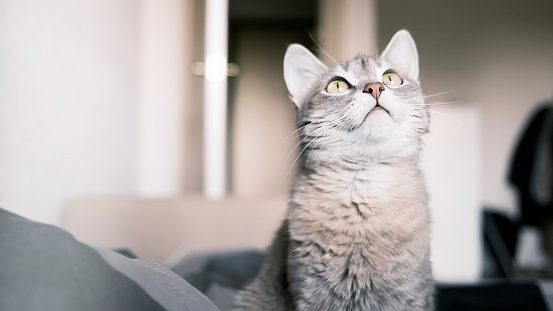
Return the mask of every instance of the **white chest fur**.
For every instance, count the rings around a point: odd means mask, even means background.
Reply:
[[[298,176],[299,183],[293,194],[288,217],[291,241],[289,259],[293,268],[290,277],[300,283],[291,286],[296,286],[298,292],[302,294],[302,288],[308,283],[310,290],[306,294],[313,293],[313,287],[320,286],[319,291],[332,293],[333,301],[342,298],[350,303],[352,298],[371,292],[372,298],[381,291],[386,291],[390,285],[409,276],[421,270],[421,265],[425,265],[429,255],[430,216],[427,206],[427,195],[418,169],[411,167],[380,164],[366,170],[349,170],[339,169],[335,166],[321,167],[310,175]],[[304,297],[308,305],[309,297]]]

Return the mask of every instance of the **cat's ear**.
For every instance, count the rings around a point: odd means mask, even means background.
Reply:
[[[385,60],[392,65],[394,69],[401,73],[405,74],[412,79],[418,80],[419,74],[418,54],[415,41],[407,30],[399,30],[392,38],[382,54],[381,54],[380,58]]]
[[[306,99],[314,83],[320,79],[322,74],[327,71],[327,67],[307,49],[301,45],[297,44],[293,44],[288,47],[285,55],[283,67],[284,71],[284,79],[292,100],[296,106],[300,107]]]

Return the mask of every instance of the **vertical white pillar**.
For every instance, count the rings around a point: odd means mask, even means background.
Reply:
[[[205,48],[205,60],[204,107],[204,194],[209,198],[219,198],[224,196],[226,191],[226,159],[227,103],[227,85],[228,9],[228,0],[206,0]]]

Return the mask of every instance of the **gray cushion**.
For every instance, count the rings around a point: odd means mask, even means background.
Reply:
[[[153,262],[128,258],[106,249],[89,246],[78,241],[67,232],[57,227],[34,222],[0,209],[0,310],[181,310],[218,310],[209,300],[180,277],[164,267]]]

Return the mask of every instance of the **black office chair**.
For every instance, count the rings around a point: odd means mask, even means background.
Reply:
[[[499,268],[499,276],[510,278],[516,276],[518,270],[515,263],[514,256],[516,248],[519,229],[523,226],[534,226],[547,233],[553,224],[553,103],[545,103],[539,107],[531,117],[520,137],[512,158],[508,179],[510,183],[516,190],[518,200],[519,218],[515,220],[485,207],[483,214],[484,241]],[[553,237],[544,235],[546,245]]]

